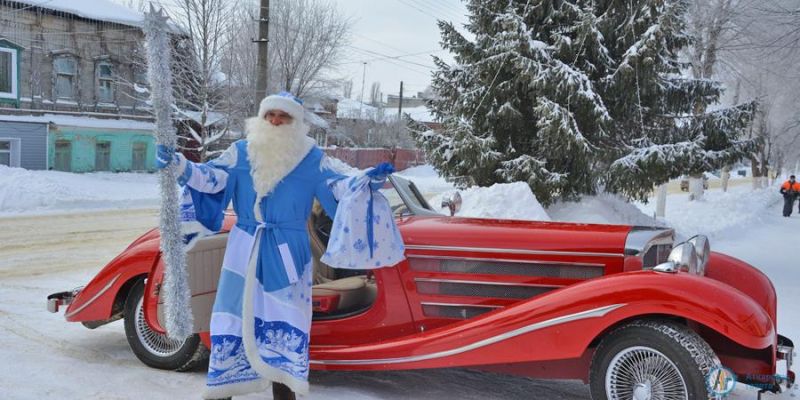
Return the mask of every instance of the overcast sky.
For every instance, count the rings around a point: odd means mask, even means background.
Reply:
[[[465,4],[459,0],[330,0],[346,15],[354,19],[351,45],[346,48],[347,59],[337,72],[342,78],[352,79],[354,83],[352,97],[359,100],[361,93],[362,74],[364,75],[365,87],[364,96],[368,101],[368,92],[373,82],[379,82],[383,94],[398,94],[400,81],[404,81],[404,95],[413,95],[422,90],[429,84],[433,64],[430,54],[441,56],[447,60],[451,60],[447,52],[442,51],[439,42],[441,36],[435,20],[442,19],[454,22],[459,28],[467,21]],[[421,53],[417,55],[397,58],[386,58]]]

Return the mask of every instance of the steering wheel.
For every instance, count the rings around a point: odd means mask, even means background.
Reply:
[[[403,211],[407,211],[407,208],[406,208],[404,203],[399,203],[401,204],[397,204],[391,207],[391,210],[393,214],[397,214],[398,212],[399,209],[401,214]],[[405,210],[401,210],[401,208],[405,208]]]

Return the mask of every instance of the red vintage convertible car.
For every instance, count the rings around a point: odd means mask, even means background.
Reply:
[[[393,175],[387,193],[406,244],[407,261],[353,277],[317,262],[315,266],[314,317],[310,354],[312,368],[324,370],[389,370],[464,367],[542,378],[579,379],[589,383],[593,399],[699,399],[723,395],[738,381],[776,392],[796,379],[791,370],[793,343],[776,332],[776,293],[769,279],[757,269],[741,261],[709,250],[706,237],[698,236],[675,246],[673,230],[651,227],[461,218],[436,213],[412,182]],[[159,232],[154,229],[139,237],[84,287],[48,296],[48,308],[54,312],[67,305],[65,319],[93,328],[124,317],[129,344],[140,361],[155,368],[188,370],[203,362],[209,354],[209,323],[227,232],[200,240],[187,254],[196,334],[183,341],[171,341],[164,333],[159,293],[163,276],[159,250]],[[316,212],[309,222],[313,252],[318,258],[325,246],[327,217]],[[444,201],[452,211],[458,206],[455,196]],[[232,226],[234,216],[226,217],[226,227]],[[779,375],[778,363],[787,364]]]

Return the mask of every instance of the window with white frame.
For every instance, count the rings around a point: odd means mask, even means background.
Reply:
[[[74,86],[77,79],[77,63],[75,57],[65,56],[54,58],[54,66],[56,77],[56,85],[55,87],[57,99],[73,99],[75,90]]]
[[[96,75],[97,98],[99,103],[114,103],[114,79],[112,65],[108,62],[102,62],[97,64]]]
[[[12,138],[0,138],[0,165],[3,165],[13,167],[20,167],[20,139]]]
[[[17,64],[18,50],[12,48],[0,47],[0,98],[17,98],[17,75],[18,77]]]

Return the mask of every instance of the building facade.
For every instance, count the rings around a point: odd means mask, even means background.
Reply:
[[[78,172],[102,170],[113,171],[153,170],[152,118],[147,102],[147,83],[143,49],[144,39],[142,14],[106,0],[84,1],[57,0],[43,1],[39,0],[15,1],[0,0],[0,164],[31,169],[54,169]],[[106,120],[117,122],[97,122]]]

